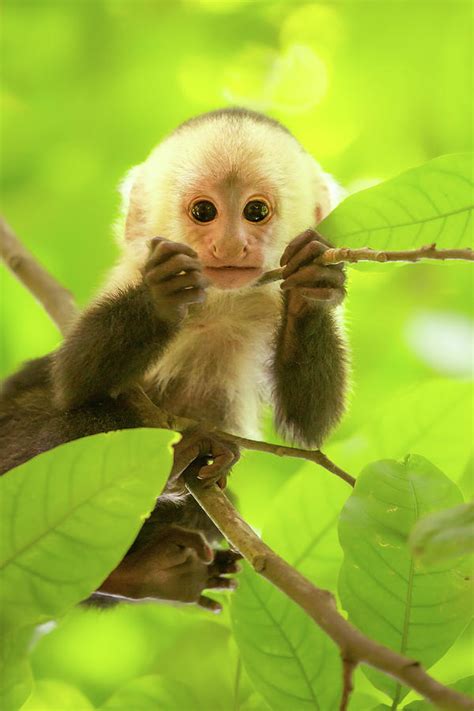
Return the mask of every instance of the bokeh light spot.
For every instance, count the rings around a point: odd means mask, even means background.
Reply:
[[[259,110],[269,111],[273,110],[294,113],[304,112],[321,102],[327,92],[328,84],[328,73],[326,63],[307,45],[294,44],[281,54],[262,45],[254,45],[244,49],[226,71],[224,77],[224,94],[227,99],[236,103],[241,103]]]

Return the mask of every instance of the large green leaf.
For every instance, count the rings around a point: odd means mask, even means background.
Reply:
[[[420,454],[427,457],[454,481],[460,479],[472,452],[471,429],[473,392],[471,383],[459,381],[435,379],[413,386],[403,388],[393,397],[369,410],[366,420],[350,439],[327,446],[327,454],[342,467],[356,475],[368,461],[385,458],[402,458],[407,452],[415,450]]]
[[[298,473],[279,492],[272,505],[264,527],[264,539],[273,548],[289,563],[320,587],[335,588],[342,558],[342,551],[338,538],[337,527],[340,511],[351,491],[347,483],[312,463],[308,463],[303,465]]]
[[[277,709],[323,709],[336,707],[340,685],[340,665],[338,653],[331,641],[312,623],[301,609],[265,580],[247,569],[240,579],[240,585],[233,597],[231,610],[236,638],[247,673],[271,707]],[[273,502],[264,527],[264,539],[284,558],[309,578],[321,585],[335,587],[342,553],[337,537],[337,522],[340,509],[350,492],[347,483],[308,462],[280,491]]]
[[[458,488],[437,468],[421,456],[410,455],[401,463],[389,459],[366,466],[359,478],[354,491],[342,511],[339,530],[345,557],[341,571],[339,589],[342,602],[352,623],[369,636],[429,667],[446,652],[469,620],[471,609],[471,583],[456,564],[444,563],[430,569],[421,568],[412,557],[407,542],[411,529],[420,517],[447,506],[459,504],[462,498]],[[369,668],[363,668],[371,681],[394,700],[393,709],[408,691],[395,681]]]
[[[474,551],[474,501],[435,513],[421,519],[415,526],[410,536],[410,543],[414,554],[423,564],[427,565],[467,555]]]
[[[270,583],[253,572],[246,564],[239,578],[240,585],[232,600],[231,612],[235,637],[248,675],[273,710],[280,711],[296,711],[313,709],[319,711],[337,708],[341,691],[341,669],[339,653],[333,642],[310,620],[305,612]]]
[[[231,610],[235,634],[246,670],[252,681],[271,707],[277,709],[336,708],[340,686],[340,664],[338,651],[333,644],[296,604],[291,601],[265,580],[247,568],[240,578],[240,585],[233,597]],[[334,586],[342,557],[342,553],[337,537],[337,521],[340,510],[350,491],[346,483],[312,464],[306,464],[278,493],[270,509],[264,529],[264,539],[289,563],[320,585]]]
[[[461,248],[469,246],[472,241],[472,224],[471,220],[473,207],[472,154],[467,153],[442,156],[371,188],[362,191],[347,198],[322,222],[318,230],[334,244],[355,248],[369,246],[375,249],[412,249],[435,242],[439,248]]]
[[[2,499],[2,515],[0,541],[0,567],[3,582],[0,592],[0,613],[24,626],[41,622],[61,613],[88,595],[106,576],[119,561],[137,533],[163,486],[171,466],[171,453],[168,445],[175,435],[167,431],[139,429],[97,435],[66,444],[43,454],[4,475],[0,483]]]
[[[72,442],[40,455],[4,475],[0,482],[2,509],[0,536],[0,567],[2,578],[0,590],[0,622],[6,626],[9,639],[15,640],[21,630],[23,637],[35,625],[59,615],[89,595],[118,563],[133,540],[163,487],[171,465],[171,451],[168,445],[175,435],[168,431],[140,429],[99,435]],[[26,670],[23,682],[10,676],[7,658],[1,679],[4,698],[15,708],[20,695],[14,689],[25,688]],[[18,658],[18,668],[24,668],[24,660]]]

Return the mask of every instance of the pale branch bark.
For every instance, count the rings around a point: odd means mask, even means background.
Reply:
[[[334,596],[328,591],[319,589],[270,549],[240,516],[217,485],[206,489],[202,483],[195,479],[187,481],[188,489],[202,508],[208,514],[232,546],[240,552],[253,568],[298,604],[339,646],[343,663],[343,691],[340,709],[345,710],[352,687],[352,671],[360,661],[394,677],[427,698],[440,708],[450,711],[474,711],[474,703],[471,699],[440,684],[427,674],[416,661],[403,657],[363,635],[338,613]],[[0,225],[0,253],[17,277],[37,298],[63,333],[77,312],[73,296],[44,270],[24,248],[8,226],[2,221]],[[143,418],[143,424],[152,427],[167,428],[183,432],[203,425],[194,420],[175,416],[156,407],[140,388],[136,388],[126,395],[131,405],[138,408]],[[355,480],[329,460],[318,450],[312,452],[250,440],[214,430],[221,436],[235,442],[245,448],[272,453],[278,456],[294,456],[314,461],[353,485]],[[19,267],[23,259],[23,269]]]
[[[0,254],[6,265],[18,280],[25,285],[43,307],[61,332],[65,334],[69,325],[77,314],[77,308],[72,294],[47,272],[28,250],[23,246],[4,219],[0,216]]]
[[[474,261],[474,252],[471,248],[459,249],[437,249],[435,243],[412,250],[392,251],[385,251],[375,250],[368,247],[353,249],[343,247],[327,249],[316,261],[321,264],[335,264],[345,262],[353,263],[363,261],[373,261],[381,263],[390,262],[416,262],[422,259],[441,260],[461,260]],[[254,285],[259,286],[281,280],[283,268],[278,268],[264,273]]]
[[[216,485],[207,488],[198,479],[189,479],[186,487],[233,547],[251,564],[255,571],[267,579],[300,606],[339,647],[346,667],[345,694],[349,695],[350,677],[354,666],[359,663],[367,664],[395,678],[400,682],[416,691],[441,709],[452,711],[474,710],[474,702],[466,696],[444,686],[428,675],[417,661],[403,656],[366,637],[341,616],[338,611],[333,594],[314,585],[264,543],[242,518],[226,496]]]

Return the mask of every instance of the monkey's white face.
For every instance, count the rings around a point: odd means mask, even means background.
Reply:
[[[214,286],[223,289],[239,288],[248,285],[262,274],[264,269],[264,256],[272,239],[272,230],[275,219],[275,200],[269,189],[263,190],[261,185],[245,185],[236,179],[227,179],[215,185],[211,180],[200,181],[198,189],[194,189],[184,196],[182,206],[185,220],[186,242],[195,249],[204,267],[204,272]]]

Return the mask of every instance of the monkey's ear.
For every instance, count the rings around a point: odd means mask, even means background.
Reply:
[[[146,218],[144,194],[141,165],[138,165],[131,169],[125,177],[120,186],[120,190],[122,197],[122,213],[124,220],[123,238],[127,241],[131,241],[146,234]]]
[[[316,212],[316,224],[319,224],[342,200],[345,196],[345,192],[330,174],[326,173],[320,172],[318,176]]]

